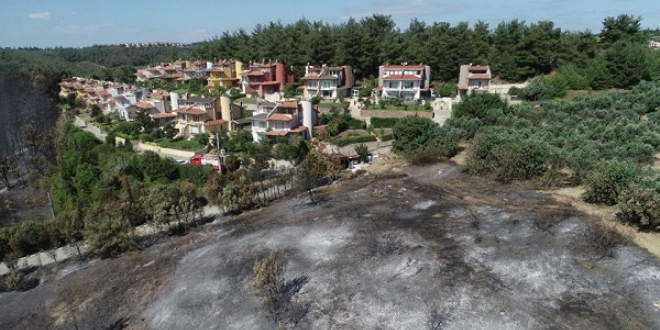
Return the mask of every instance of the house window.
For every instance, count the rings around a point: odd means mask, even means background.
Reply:
[[[333,81],[325,80],[326,81],[322,81],[322,88],[330,88],[334,87],[333,85]]]
[[[387,83],[387,87],[391,89],[398,88],[399,84],[400,83],[396,82],[391,81]]]
[[[193,121],[197,122],[201,121],[200,115],[193,115]]]
[[[414,88],[414,82],[412,81],[407,81],[405,82],[404,83],[404,89],[410,89]]]
[[[258,127],[264,129],[266,129],[267,125],[267,123],[263,121],[259,121],[258,123]]]

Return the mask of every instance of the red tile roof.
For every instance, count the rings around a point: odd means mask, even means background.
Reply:
[[[154,108],[154,105],[148,102],[142,101],[132,104],[135,106],[142,109],[149,109]]]
[[[268,118],[269,121],[278,121],[289,122],[293,120],[293,118],[291,115],[276,113],[272,113]]]
[[[295,128],[290,130],[290,132],[296,133],[300,133],[306,131],[307,129],[307,127],[303,126],[299,126]]]
[[[422,64],[418,64],[420,65],[384,65],[384,68],[389,69],[424,69],[424,65]]]
[[[265,74],[262,71],[258,70],[253,70],[249,72],[248,71],[247,76],[262,76]]]
[[[387,81],[390,80],[396,80],[394,81],[403,80],[414,81],[418,80],[422,80],[422,78],[414,75],[392,75],[385,77],[382,79]]]
[[[170,113],[159,113],[155,114],[152,116],[154,119],[158,119],[169,118],[176,117],[176,114],[174,113],[168,112]]]
[[[266,135],[271,136],[285,136],[290,132],[288,131],[268,131],[264,134]]]
[[[491,78],[490,75],[486,74],[472,74],[468,76],[468,79],[489,79]]]
[[[487,66],[470,66],[468,69],[468,71],[484,71],[488,70],[489,67]]]
[[[298,107],[298,103],[295,101],[285,101],[280,104],[279,107],[284,108],[296,108]]]
[[[206,111],[198,108],[192,108],[194,107],[189,108],[185,107],[181,107],[176,110],[173,112],[182,113],[196,115],[206,114]]]

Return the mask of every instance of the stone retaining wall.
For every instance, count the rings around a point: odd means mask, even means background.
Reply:
[[[135,149],[135,150],[140,151],[152,151],[157,153],[163,155],[182,158],[189,158],[197,153],[193,151],[187,151],[168,148],[161,147],[154,145],[150,145],[142,143],[137,143]]]
[[[369,117],[392,118],[402,118],[410,116],[414,116],[416,115],[420,117],[433,118],[433,111],[422,111],[400,110],[368,110],[362,109],[359,114],[363,117]]]

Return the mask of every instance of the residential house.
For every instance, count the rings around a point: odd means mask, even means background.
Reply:
[[[297,135],[307,138],[311,138],[311,129],[316,125],[318,118],[318,112],[312,108],[310,101],[299,102],[295,101],[287,101],[274,103],[263,101],[258,104],[257,111],[253,113],[252,122],[252,127],[253,137],[255,141],[259,141],[265,137],[275,139],[278,137],[287,137]]]
[[[180,107],[189,107],[194,106],[203,109],[209,113],[210,118],[221,118],[221,105],[220,98],[210,97],[206,97],[192,96],[185,99],[180,99],[178,103]]]
[[[203,60],[196,61],[186,61],[185,65],[185,69],[183,71],[184,79],[187,80],[199,78],[203,78],[207,75],[206,69],[207,71],[207,62]]]
[[[173,112],[164,112],[162,113],[158,113],[151,116],[154,120],[154,121],[157,126],[162,127],[169,123],[173,125],[174,127],[177,123],[177,113]]]
[[[473,91],[480,92],[488,92],[489,90],[491,79],[491,71],[489,66],[468,64],[470,65],[461,65],[459,75],[458,89],[461,96]]]
[[[178,113],[176,129],[177,127],[183,135],[193,135],[203,133],[215,134],[223,130],[230,131],[237,127],[235,121],[241,119],[244,114],[244,108],[231,102],[229,98],[224,96],[219,98],[189,97],[190,98],[178,100],[179,108],[174,111]]]
[[[137,111],[143,111],[147,113],[151,116],[156,115],[154,114],[160,113],[153,103],[146,101],[139,101],[132,104],[136,109],[137,107]]]
[[[273,61],[254,62],[250,62],[247,70],[243,71],[241,85],[243,93],[248,94],[255,94],[262,97],[265,94],[270,94],[282,91],[286,84],[294,83],[295,79],[294,75],[291,69],[286,67],[285,64],[277,60]]]
[[[76,88],[77,80],[76,78],[65,78],[59,83],[60,89],[61,87],[60,91],[59,96],[66,99],[67,98],[71,95],[77,94]]]
[[[400,98],[406,101],[411,101],[418,100],[430,94],[430,82],[431,71],[430,66],[422,64],[415,65],[404,62],[398,65],[383,65],[379,67],[378,86],[376,89],[376,95],[385,98]]]
[[[167,113],[172,111],[171,102],[171,97],[169,92],[163,91],[154,91],[147,94],[146,100],[155,106],[159,113]]]
[[[227,60],[222,60],[215,63],[211,69],[207,69],[208,74],[207,81],[207,85],[210,89],[212,88],[221,87],[227,89],[237,86],[239,81],[242,79],[243,64],[239,61]]]
[[[105,109],[101,109],[105,112],[117,113],[121,119],[130,121],[135,119],[137,115],[138,107],[134,105],[139,101],[143,100],[144,92],[140,89],[133,87],[118,84],[105,90],[110,94],[111,98],[109,98]]]
[[[174,111],[177,115],[177,122],[174,127],[179,130],[180,135],[195,135],[205,132],[205,128],[204,123],[212,119],[206,110],[198,107],[188,106],[184,106]]]
[[[277,105],[278,104],[274,102],[262,101],[257,103],[257,109],[253,112],[252,121],[252,132],[254,141],[260,141],[265,135],[268,130],[268,123],[267,119],[268,115],[272,112]]]
[[[349,97],[354,84],[354,77],[352,67],[350,66],[332,67],[325,64],[316,67],[308,65],[305,68],[305,75],[302,79],[305,84],[301,87],[303,90],[303,98],[309,100],[318,96],[325,100],[336,100],[341,97]]]
[[[660,41],[654,40],[650,40],[649,43],[649,47],[655,49],[660,49]]]

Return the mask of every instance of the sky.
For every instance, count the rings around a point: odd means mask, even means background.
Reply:
[[[1,0],[4,4],[0,13],[0,47],[77,47],[124,42],[148,42],[152,41],[191,42],[207,40],[228,30],[244,29],[250,32],[256,25],[278,20],[285,24],[294,22],[303,17],[309,20],[339,24],[351,17],[358,19],[376,13],[390,15],[400,29],[405,29],[413,17],[426,22],[447,22],[453,24],[464,21],[472,24],[479,20],[485,21],[493,27],[500,22],[515,19],[530,22],[549,20],[564,30],[585,30],[600,31],[604,17],[628,14],[642,17],[642,27],[660,28],[660,1],[656,0],[473,0],[469,1],[427,0],[336,0],[332,1],[308,0],[252,0],[240,1],[218,0],[104,0]]]

